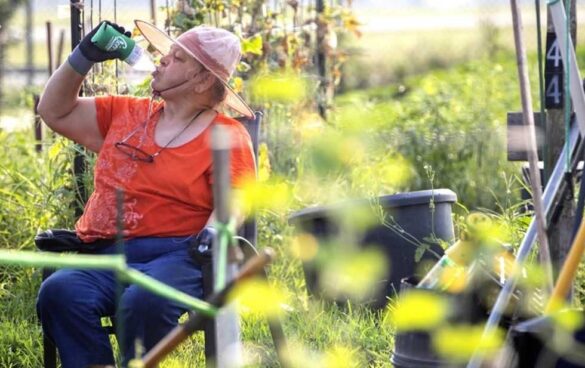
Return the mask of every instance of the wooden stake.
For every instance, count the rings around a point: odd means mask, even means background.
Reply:
[[[531,188],[533,195],[533,201],[537,226],[537,231],[540,254],[539,252],[541,266],[544,268],[546,286],[548,290],[552,290],[553,281],[552,272],[552,267],[548,242],[546,220],[542,198],[542,192],[540,170],[538,164],[537,148],[535,127],[527,65],[525,48],[522,37],[522,20],[516,0],[511,0],[511,4],[514,32],[518,71],[521,93],[522,106],[524,122],[527,128],[527,152],[530,169]]]
[[[54,70],[53,57],[52,36],[52,23],[49,21],[46,22],[47,41],[48,63],[48,70],[49,76],[51,76]]]
[[[64,44],[65,30],[61,29],[60,31],[56,58],[56,65],[59,66],[61,65],[62,61],[63,52],[64,48]]]
[[[42,128],[40,116],[38,113],[38,106],[40,98],[38,94],[34,94],[33,98],[34,100],[34,123],[35,147],[35,151],[37,152],[41,152],[42,150]]]

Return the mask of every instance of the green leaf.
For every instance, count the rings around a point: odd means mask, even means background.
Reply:
[[[174,24],[178,27],[181,28],[185,28],[186,24],[189,20],[189,18],[183,13],[179,13],[175,16],[174,20]]]
[[[261,35],[256,35],[252,37],[247,39],[243,39],[241,45],[242,43],[242,50],[243,54],[248,53],[254,54],[257,55],[262,55],[263,51],[263,41]]]
[[[415,262],[420,262],[421,259],[425,252],[429,249],[430,245],[427,243],[421,243],[417,248],[415,252]]]

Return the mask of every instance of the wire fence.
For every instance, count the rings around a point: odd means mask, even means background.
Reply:
[[[350,5],[359,16],[362,39],[357,40],[356,53],[366,58],[374,58],[397,63],[406,58],[423,59],[423,55],[436,54],[435,59],[445,57],[446,44],[450,46],[449,54],[459,57],[464,53],[471,58],[492,46],[495,41],[511,46],[511,19],[507,0],[475,0],[461,1],[455,0],[439,2],[429,1],[404,1],[390,2],[358,0],[325,0],[326,5],[337,4]],[[69,5],[57,0],[49,1],[35,0],[32,6],[33,15],[32,40],[33,44],[32,69],[35,74],[34,84],[41,85],[47,77],[47,33],[45,23],[50,21],[53,25],[54,47],[61,30],[65,30],[65,44],[70,46],[69,23]],[[89,30],[102,19],[116,20],[122,24],[129,26],[134,18],[152,19],[151,0],[87,0],[84,7],[84,27]],[[9,71],[9,82],[18,81],[21,85],[27,82],[23,75],[32,67],[27,62],[25,42],[27,36],[25,8],[21,8],[8,28],[8,39],[12,42],[6,63]],[[295,14],[286,0],[267,0],[262,8],[267,13],[283,13],[282,17],[274,18],[283,30],[302,26],[309,20],[315,18],[315,0],[298,0],[298,10]],[[177,0],[156,0],[155,5],[157,23],[162,26],[168,23],[169,9],[174,9]],[[534,1],[524,1],[524,20],[528,33],[535,26]],[[206,22],[225,25],[236,20],[234,15],[228,12],[225,17],[218,14]],[[526,35],[529,46],[534,46],[534,36]],[[545,1],[540,0],[542,13],[546,14]],[[585,6],[585,1],[578,0],[578,6]],[[440,36],[445,39],[443,43],[436,43]],[[383,37],[387,39],[385,43],[377,42]],[[474,37],[477,43],[470,43]],[[415,51],[422,55],[417,57]],[[385,44],[389,47],[380,47]]]
[[[496,52],[503,48],[513,48],[513,43],[509,2],[505,0],[452,0],[448,1],[408,0],[387,1],[373,0],[323,0],[327,6],[338,4],[352,8],[360,23],[358,29],[362,36],[358,38],[338,36],[336,41],[348,50],[349,59],[340,90],[344,90],[388,83],[404,76],[436,67],[446,66]],[[40,86],[46,81],[49,71],[48,44],[52,43],[54,63],[61,61],[70,49],[69,14],[69,5],[58,0],[46,1],[35,0],[32,4],[32,32],[26,28],[26,8],[20,8],[7,30],[7,36],[10,43],[6,60],[7,75],[3,85],[24,86],[30,84]],[[103,19],[114,20],[130,28],[134,19],[154,19],[162,27],[168,26],[171,12],[181,2],[174,0],[86,0],[84,7],[84,29],[89,30]],[[279,29],[286,31],[294,28],[310,26],[310,21],[315,18],[315,0],[266,0],[262,7],[262,12],[283,15],[273,18]],[[525,41],[530,52],[536,50],[536,4],[540,4],[545,28],[546,24],[546,0],[526,0],[521,2],[523,9],[522,17],[525,27]],[[238,12],[218,12],[205,21],[217,25],[228,26],[238,20]],[[579,16],[585,9],[585,0],[577,0],[577,21],[581,23]],[[249,24],[255,19],[240,20],[247,30],[256,30],[260,25]],[[48,41],[46,22],[52,23],[52,42]],[[64,31],[64,49],[59,52],[60,34]],[[31,55],[27,55],[27,36],[32,40]],[[295,12],[291,3],[298,4]],[[370,74],[370,68],[376,72]]]

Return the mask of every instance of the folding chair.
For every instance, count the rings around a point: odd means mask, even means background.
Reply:
[[[248,218],[238,231],[238,235],[249,242],[240,241],[239,244],[246,260],[257,254],[256,250],[252,244],[256,244],[257,238],[257,226],[255,218]],[[260,125],[263,117],[262,112],[256,112],[254,118],[240,118],[238,119],[247,129],[252,141],[254,157],[257,163]],[[216,347],[215,338],[216,328],[213,320],[209,320],[203,328],[205,344],[205,355],[207,363],[213,361],[217,351]],[[45,335],[43,335],[43,352],[44,368],[57,368],[57,357],[56,348],[53,342]],[[213,293],[213,274],[211,261],[209,263],[202,265],[203,285],[203,297],[204,299]],[[110,334],[115,334],[115,322],[112,315],[110,318],[112,322],[110,326],[103,326]],[[279,339],[282,339],[282,332],[280,326],[275,327],[271,324],[271,332],[279,334]],[[53,269],[43,269],[42,274],[43,281],[55,271]],[[88,253],[83,249],[68,248],[70,249],[61,249],[58,251],[68,251]],[[44,251],[52,251],[48,249],[40,249]]]

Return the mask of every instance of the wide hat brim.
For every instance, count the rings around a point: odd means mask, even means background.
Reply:
[[[200,58],[179,41],[173,39],[154,25],[148,22],[140,20],[135,20],[135,25],[149,43],[158,51],[163,55],[167,55],[170,51],[172,45],[176,45],[180,47],[204,66],[208,70],[216,76],[227,88],[227,95],[224,101],[224,104],[239,114],[249,117],[254,117],[254,112],[248,105],[232,88],[225,79],[216,73],[210,65],[208,65]]]

